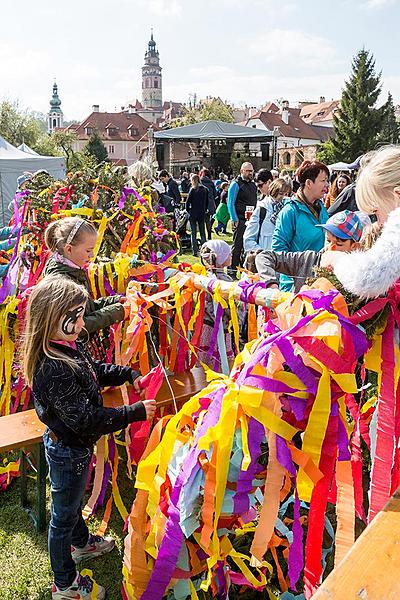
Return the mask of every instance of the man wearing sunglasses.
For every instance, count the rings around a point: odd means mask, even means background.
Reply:
[[[254,170],[253,166],[250,162],[246,162],[241,165],[240,174],[231,184],[228,191],[228,198],[227,205],[233,225],[233,235],[232,262],[230,270],[231,276],[236,277],[237,269],[241,262],[241,256],[243,249],[243,237],[246,226],[246,207],[255,207],[257,202],[257,188],[253,180],[254,176]]]

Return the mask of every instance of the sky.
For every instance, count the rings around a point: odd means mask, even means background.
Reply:
[[[91,113],[92,104],[100,104],[100,110],[117,111],[130,100],[141,97],[141,69],[152,26],[163,70],[163,99],[185,102],[196,92],[197,97],[216,96],[236,105],[260,106],[268,100],[287,99],[293,106],[299,101],[317,101],[322,95],[327,99],[339,98],[345,81],[349,76],[353,54],[364,47],[374,54],[377,71],[382,71],[382,103],[390,90],[396,104],[400,104],[399,40],[400,0],[301,0],[201,0],[80,0],[57,1],[53,0],[2,0],[0,14],[2,33],[0,43],[0,99],[18,101],[20,107],[44,113],[48,112],[54,78],[57,82],[65,120],[82,119]]]

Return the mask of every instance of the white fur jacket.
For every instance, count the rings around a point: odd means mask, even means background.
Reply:
[[[374,298],[385,294],[400,278],[400,207],[391,212],[385,224],[381,235],[371,249],[365,252],[356,252],[348,254],[344,254],[338,258],[333,272],[346,289],[358,297],[366,299]]]

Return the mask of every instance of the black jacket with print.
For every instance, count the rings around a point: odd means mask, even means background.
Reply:
[[[35,408],[39,418],[64,444],[73,447],[92,447],[102,435],[122,429],[132,422],[146,420],[146,413],[144,405],[141,401],[132,405],[115,408],[103,408],[100,386],[117,386],[127,382],[132,383],[139,375],[131,368],[94,361],[79,341],[75,349],[59,344],[53,344],[56,348],[76,361],[77,367],[73,368],[63,361],[43,356],[35,373],[32,387]]]

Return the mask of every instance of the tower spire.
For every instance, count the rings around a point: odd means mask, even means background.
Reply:
[[[54,80],[52,97],[50,101],[50,109],[48,115],[48,132],[53,133],[55,129],[63,126],[63,113],[60,107],[61,105],[61,101],[58,95],[58,88],[55,78]]]
[[[154,41],[153,28],[151,28],[151,35],[150,40],[148,43],[148,49],[145,54],[144,66],[142,68],[142,104],[145,109],[156,109],[161,110],[162,106],[162,80],[161,69],[158,50],[156,48],[156,42]]]

